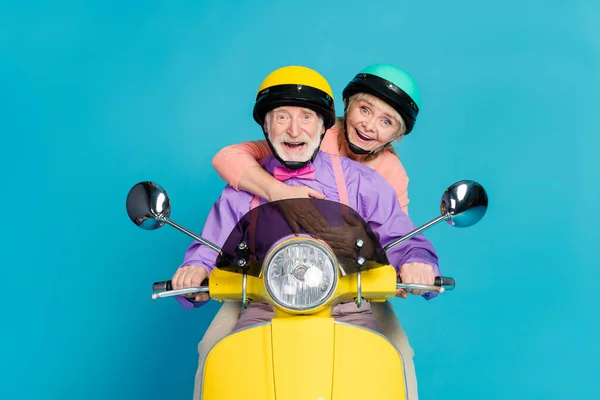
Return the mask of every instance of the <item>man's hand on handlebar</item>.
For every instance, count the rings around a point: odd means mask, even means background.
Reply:
[[[172,285],[173,289],[179,289],[191,287],[200,287],[202,283],[208,276],[208,272],[206,268],[202,266],[188,265],[190,266],[185,266],[178,269],[172,278]],[[208,301],[210,297],[208,293],[194,293],[184,296],[190,300],[199,301]]]

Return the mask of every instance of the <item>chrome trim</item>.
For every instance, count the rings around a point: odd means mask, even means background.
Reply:
[[[215,251],[221,256],[223,255],[221,248],[215,244],[197,235],[181,226],[174,222],[164,217],[160,220],[166,223],[180,231],[195,239],[199,242],[205,245]]]
[[[362,295],[361,276],[361,269],[359,268],[357,272],[357,296],[355,300],[355,302],[358,308],[360,308],[362,305]]]
[[[443,215],[432,220],[402,237],[395,240],[387,245],[383,249],[384,253],[387,253],[392,248],[396,246],[426,230],[442,221],[447,219],[447,215]]]
[[[301,312],[309,312],[317,309],[328,301],[334,295],[337,288],[338,280],[338,263],[335,254],[331,251],[319,241],[307,238],[307,239],[302,238],[283,242],[273,248],[263,262],[263,267],[264,277],[263,277],[265,288],[274,305],[283,310],[294,313]],[[308,307],[289,307],[283,304],[273,295],[268,278],[268,272],[272,259],[282,250],[290,246],[304,245],[302,244],[315,247],[323,252],[329,259],[334,268],[333,281],[328,294],[320,301]]]
[[[396,289],[404,289],[408,291],[413,290],[421,290],[430,292],[432,291],[439,292],[440,294],[444,293],[446,289],[444,287],[432,285],[417,284],[409,283],[403,284],[405,283],[400,283],[402,284],[396,284]]]
[[[156,292],[151,295],[152,300],[158,300],[156,299],[182,295],[194,293],[209,293],[209,287],[205,286],[203,287],[192,287],[173,290],[167,291]]]
[[[242,279],[242,309],[246,309],[247,307],[247,275],[244,271]]]

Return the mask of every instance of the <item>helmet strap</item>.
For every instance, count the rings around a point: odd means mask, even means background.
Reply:
[[[346,122],[346,118],[344,118],[344,134],[349,148],[351,152],[357,155],[373,155],[378,153],[386,147],[389,143],[387,143],[373,150],[366,150],[352,143],[349,138],[347,126]]]

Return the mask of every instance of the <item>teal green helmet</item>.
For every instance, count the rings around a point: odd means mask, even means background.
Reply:
[[[360,71],[350,83],[345,88],[343,92],[343,98],[345,102],[353,95],[359,93],[367,93],[375,96],[387,103],[399,113],[405,122],[406,128],[405,134],[410,133],[414,126],[419,110],[421,99],[420,92],[415,81],[407,72],[402,69],[390,64],[375,64],[367,67]]]

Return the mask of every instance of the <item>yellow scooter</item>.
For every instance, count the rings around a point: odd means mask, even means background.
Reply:
[[[365,328],[337,322],[331,316],[333,307],[343,302],[383,302],[395,296],[396,288],[442,292],[455,287],[453,278],[437,277],[434,286],[401,283],[385,255],[388,250],[444,220],[454,226],[465,227],[475,224],[484,216],[487,208],[487,194],[481,185],[472,181],[459,181],[443,193],[440,216],[382,248],[369,226],[353,209],[336,202],[312,199],[293,199],[265,204],[250,211],[239,221],[222,248],[194,234],[170,220],[170,201],[165,191],[153,182],[142,182],[132,187],[127,199],[128,214],[134,223],[143,229],[152,230],[168,224],[219,252],[216,267],[210,275],[206,286],[173,290],[170,281],[156,282],[153,287],[152,299],[203,292],[208,292],[213,300],[242,302],[243,307],[252,302],[268,303],[274,307],[275,317],[270,321],[233,332],[216,344],[208,354],[204,367],[202,398],[208,400],[251,399],[280,400],[407,399],[402,358],[393,344],[380,334]],[[324,239],[311,229],[311,221],[317,220],[337,229],[337,237]],[[347,225],[348,217],[360,223],[360,229]],[[234,380],[230,371],[236,371]]]

